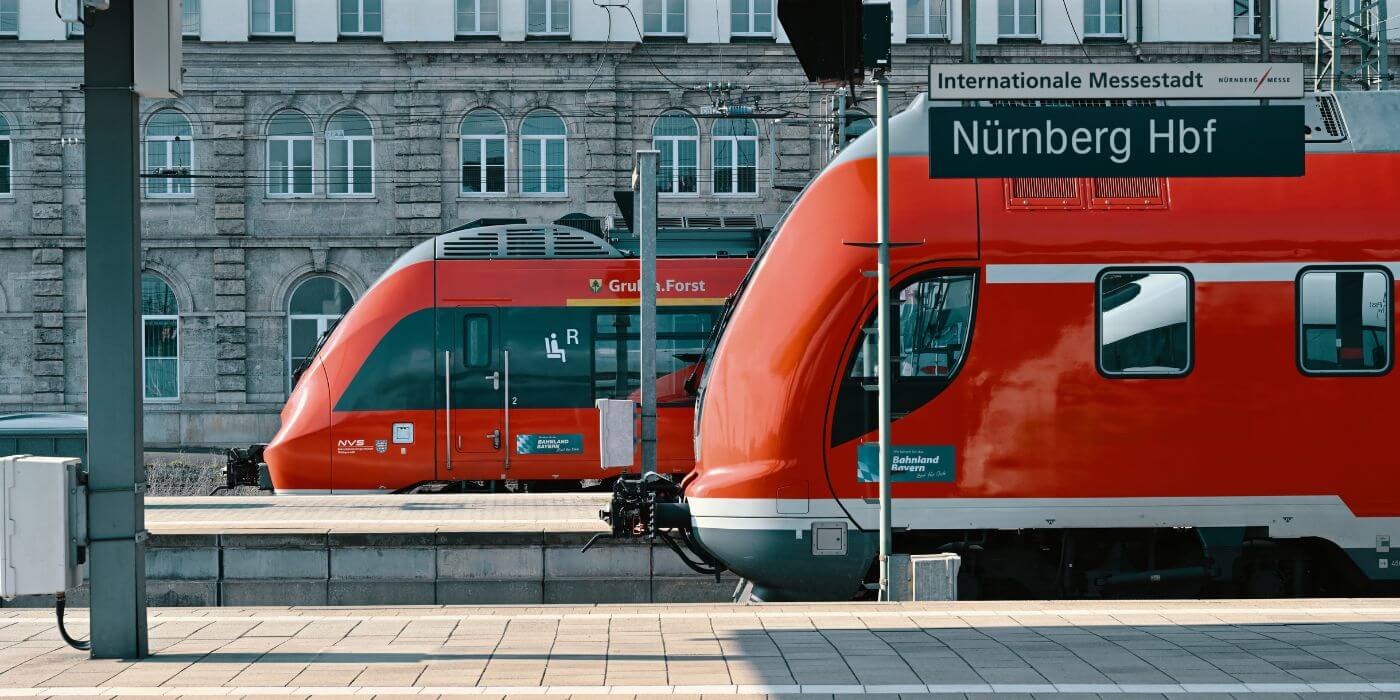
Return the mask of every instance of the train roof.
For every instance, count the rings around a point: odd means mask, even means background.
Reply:
[[[640,251],[636,236],[624,235],[609,239],[581,229],[555,223],[539,225],[513,223],[482,226],[470,224],[456,228],[419,243],[399,258],[381,275],[382,279],[411,264],[433,260],[562,259],[591,259],[636,258]],[[661,229],[658,233],[658,256],[670,258],[748,257],[755,254],[764,237],[760,229],[721,228],[717,229]]]
[[[1400,122],[1400,91],[1343,91],[1310,93],[1299,99],[1271,99],[1270,105],[1301,104],[1305,107],[1305,124],[1310,128],[1306,138],[1308,152],[1339,153],[1400,151],[1400,133],[1396,132],[1395,125]],[[890,121],[891,139],[890,153],[894,156],[928,156],[929,131],[927,108],[959,106],[959,102],[931,102],[923,92],[903,111],[893,115]],[[833,167],[845,162],[876,157],[876,130],[871,129],[850,144],[828,167]],[[1227,106],[1258,105],[1258,100],[1158,100],[1154,104],[1169,106]],[[1067,104],[1066,100],[996,101],[997,106],[1034,106]],[[1107,100],[1076,100],[1071,103],[1078,106],[1108,106]]]

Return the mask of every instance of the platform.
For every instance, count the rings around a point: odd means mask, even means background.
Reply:
[[[1217,697],[1330,693],[1347,698],[1400,692],[1400,600],[1326,600],[1236,601],[1021,602],[735,606],[442,607],[327,609],[164,609],[150,613],[152,658],[141,662],[95,661],[62,645],[47,611],[0,611],[0,697],[111,696],[217,697],[408,696],[418,697],[645,696],[881,695],[891,697],[935,693],[955,697],[996,691],[1032,695]],[[74,631],[87,634],[80,612],[72,617]]]
[[[147,498],[147,593],[150,606],[206,607],[264,605],[380,605],[710,602],[731,600],[737,581],[729,575],[717,580],[694,573],[669,549],[634,540],[600,542],[586,554],[580,551],[593,535],[607,531],[597,512],[607,505],[610,494],[484,494],[472,495]],[[51,597],[5,601],[4,606],[52,606]],[[88,592],[83,587],[69,592],[70,605],[85,606]]]

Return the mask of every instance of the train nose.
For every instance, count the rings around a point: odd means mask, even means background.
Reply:
[[[853,529],[847,530],[844,522],[825,523],[842,528],[844,540],[839,551],[819,551],[813,541],[816,531],[809,523],[794,523],[793,527],[783,529],[706,527],[704,518],[697,518],[694,533],[697,540],[711,553],[737,575],[753,583],[753,594],[757,599],[768,602],[849,600],[860,591],[866,574],[877,552],[879,542],[873,534]]]
[[[263,452],[274,490],[280,493],[291,493],[313,491],[325,492],[331,486],[330,439],[330,406],[328,386],[321,365],[318,363],[300,378],[281,414],[281,427]]]

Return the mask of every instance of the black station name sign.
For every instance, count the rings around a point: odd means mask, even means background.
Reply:
[[[1273,106],[1129,107],[935,107],[928,108],[930,177],[939,179],[989,177],[1206,177],[1303,176],[1305,147],[1303,106],[1294,104]]]

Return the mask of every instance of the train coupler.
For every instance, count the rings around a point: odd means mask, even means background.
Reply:
[[[691,537],[691,519],[688,505],[681,501],[682,488],[668,478],[656,473],[647,473],[637,477],[623,476],[617,479],[609,507],[600,511],[600,518],[609,525],[611,531],[596,534],[584,547],[584,552],[602,539],[646,538],[654,543],[658,540],[674,551],[687,567],[698,573],[715,576],[717,582],[725,567]]]
[[[272,490],[272,485],[267,465],[263,460],[264,444],[257,444],[244,448],[231,448],[226,451],[226,462],[222,472],[225,478],[225,487],[230,489],[242,486],[254,486],[263,490]]]

